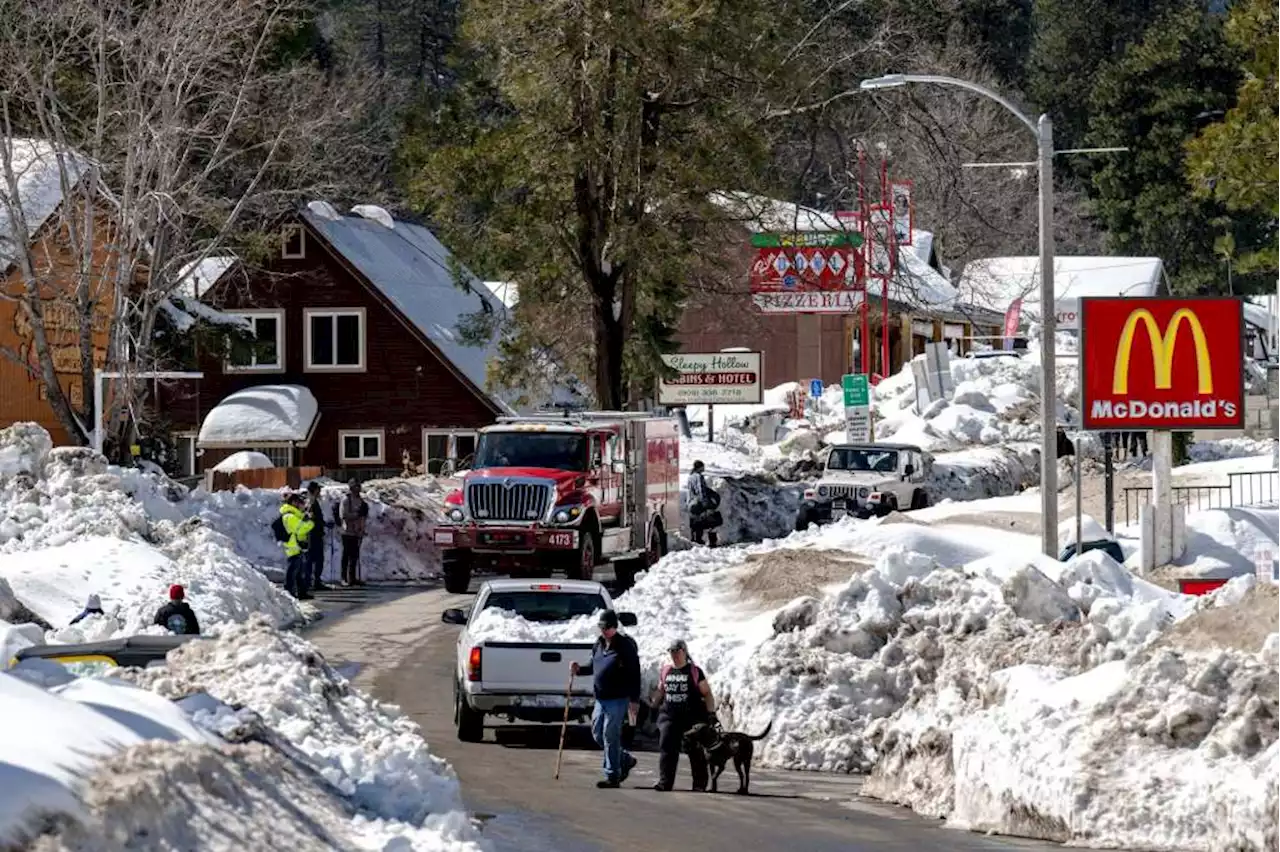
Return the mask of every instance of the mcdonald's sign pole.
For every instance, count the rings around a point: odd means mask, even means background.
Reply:
[[[1080,313],[1081,341],[1080,381],[1084,428],[1099,431],[1152,430],[1154,504],[1139,518],[1143,528],[1144,567],[1162,566],[1178,555],[1182,546],[1181,513],[1171,500],[1172,432],[1202,429],[1241,429],[1244,424],[1244,336],[1243,301],[1235,298],[1114,298],[1082,298]]]

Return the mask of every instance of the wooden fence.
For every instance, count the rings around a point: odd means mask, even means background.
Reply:
[[[305,482],[323,475],[325,470],[319,466],[253,469],[227,472],[208,471],[208,487],[210,491],[233,490],[242,485],[251,489],[281,489],[287,487],[297,490]]]

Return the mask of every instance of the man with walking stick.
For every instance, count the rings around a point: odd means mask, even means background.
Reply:
[[[633,719],[638,709],[641,690],[641,676],[638,648],[634,640],[618,632],[619,620],[616,611],[606,609],[600,616],[598,624],[601,634],[593,646],[591,662],[581,665],[576,662],[571,664],[571,676],[584,675],[592,675],[595,704],[592,723],[593,738],[603,749],[603,779],[596,783],[599,788],[618,788],[635,766],[637,760],[621,746],[624,720],[630,715]]]

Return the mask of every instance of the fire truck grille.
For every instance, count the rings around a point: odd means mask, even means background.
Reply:
[[[468,485],[466,498],[472,517],[481,522],[496,521],[530,523],[543,519],[549,509],[553,486],[541,483],[497,480],[473,482]]]

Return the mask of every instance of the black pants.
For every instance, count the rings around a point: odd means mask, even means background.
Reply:
[[[324,569],[325,545],[323,536],[313,536],[307,554],[311,575],[311,584],[313,588],[318,587],[322,584],[322,577]]]
[[[353,535],[342,535],[341,575],[343,583],[351,584],[359,582],[358,567],[362,537]]]
[[[673,787],[683,741],[683,735],[695,722],[660,715],[658,722],[659,734],[659,780],[664,786]],[[688,754],[693,788],[705,790],[708,783],[708,769],[702,749],[696,748]]]

